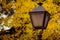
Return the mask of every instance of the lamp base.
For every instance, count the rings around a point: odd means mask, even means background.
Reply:
[[[40,26],[35,26],[32,28],[39,29],[46,29],[46,27]]]

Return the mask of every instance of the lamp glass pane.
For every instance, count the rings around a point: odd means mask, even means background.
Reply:
[[[49,19],[49,15],[46,14],[45,22],[44,27],[46,27]]]
[[[44,12],[41,12],[37,13],[32,13],[31,16],[34,27],[38,27],[43,26],[43,24]]]

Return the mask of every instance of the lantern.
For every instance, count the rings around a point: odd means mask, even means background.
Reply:
[[[43,8],[42,3],[37,3],[40,5],[38,7],[32,10],[33,11],[29,13],[30,15],[31,21],[34,28],[39,29],[46,29],[48,22],[50,18],[50,14]]]

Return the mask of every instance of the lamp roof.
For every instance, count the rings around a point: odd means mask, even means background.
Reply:
[[[32,12],[44,11],[46,11],[42,5],[41,4],[42,3],[37,3],[39,4],[40,4],[40,5],[32,10]]]

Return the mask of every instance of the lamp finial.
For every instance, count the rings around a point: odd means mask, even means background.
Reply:
[[[39,3],[37,4],[41,6],[43,4],[44,3]]]

